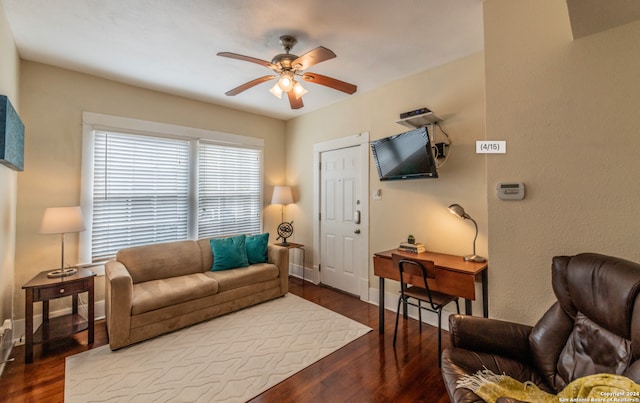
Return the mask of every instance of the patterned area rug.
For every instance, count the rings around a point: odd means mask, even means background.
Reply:
[[[291,294],[286,296],[113,352],[106,345],[66,358],[65,402],[212,402],[245,402],[368,332],[371,328]]]

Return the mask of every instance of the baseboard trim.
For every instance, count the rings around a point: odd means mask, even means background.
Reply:
[[[13,342],[13,325],[10,319],[8,319],[3,323],[2,330],[0,333],[0,377],[3,372],[11,354],[14,343]]]
[[[399,298],[398,294],[385,292],[385,311],[389,311],[395,314],[396,312]],[[451,304],[451,306],[447,306],[442,313],[442,329],[448,331],[449,329],[448,318],[450,314],[457,313],[455,310],[455,304]],[[422,319],[423,323],[428,324],[437,328],[438,326],[437,315],[429,312],[423,312]],[[369,302],[379,307],[379,290],[371,288],[369,290]],[[410,306],[408,310],[408,317],[418,320],[419,317],[417,308]],[[464,300],[460,300],[460,307],[462,311],[464,308]]]

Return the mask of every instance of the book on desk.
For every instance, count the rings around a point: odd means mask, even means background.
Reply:
[[[419,253],[426,252],[426,250],[423,244],[421,243],[415,243],[413,244],[409,243],[403,242],[399,244],[398,250],[403,251],[414,253]]]

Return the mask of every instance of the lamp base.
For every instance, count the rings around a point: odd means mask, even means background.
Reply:
[[[77,268],[62,268],[64,269],[59,269],[49,272],[47,275],[48,278],[58,278],[70,276],[75,275],[77,272]]]
[[[280,243],[279,243],[275,245],[282,246],[288,246],[291,244],[287,242],[286,238]]]
[[[478,255],[468,255],[463,258],[465,261],[474,262],[486,262],[486,258],[482,257]]]

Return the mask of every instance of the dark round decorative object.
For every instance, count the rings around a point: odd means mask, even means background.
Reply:
[[[278,238],[282,238],[283,240],[282,244],[285,245],[287,244],[287,238],[291,237],[293,233],[293,229],[292,224],[294,222],[283,222],[277,227]]]

